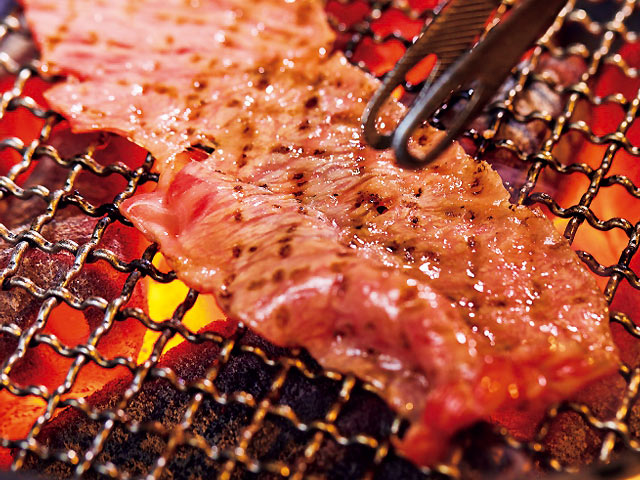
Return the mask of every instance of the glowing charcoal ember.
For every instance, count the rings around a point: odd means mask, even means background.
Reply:
[[[550,424],[544,443],[551,455],[566,465],[577,466],[597,461],[601,454],[606,433],[589,427],[588,422],[575,412],[566,411],[559,414]],[[629,236],[622,230],[617,228],[603,231],[593,228],[586,221],[578,228],[573,245],[575,249],[587,252],[603,266],[616,266],[629,242]],[[617,409],[629,388],[622,375],[615,373],[588,386],[575,397],[575,401],[583,403],[597,418],[605,419],[615,418]],[[623,217],[633,225],[640,220],[640,199],[618,184],[601,188],[589,208],[600,221],[607,221],[616,217]],[[639,78],[629,78],[618,66],[604,65],[594,88],[594,95],[601,97],[619,94],[630,100],[636,97],[640,83]],[[615,132],[624,118],[624,109],[614,102],[605,102],[593,107],[589,125],[596,135],[603,136]],[[621,323],[613,322],[611,326],[613,338],[623,362],[632,370],[640,367],[640,345],[637,334],[629,333]],[[623,312],[636,325],[640,324],[640,300],[637,289],[625,278],[618,285],[610,307],[612,312]],[[564,178],[563,188],[554,195],[554,199],[564,208],[580,204],[582,197],[589,187],[590,179],[581,173]],[[640,185],[640,173],[637,157],[620,148],[615,155],[605,177],[624,176],[635,185]],[[609,146],[587,142],[573,155],[573,162],[586,164],[595,170],[601,167]],[[629,68],[640,68],[640,46],[636,44],[626,44],[620,48],[619,55]],[[629,409],[625,422],[630,426],[630,436],[635,441],[639,439],[640,411],[637,404]],[[640,136],[636,120],[625,135],[632,145],[640,145]],[[640,258],[636,253],[628,266],[636,277],[640,272]],[[605,289],[612,277],[593,274],[601,288]],[[568,220],[557,222],[561,231],[566,227]],[[530,426],[536,424],[537,418],[531,420]],[[633,331],[634,325],[628,325]]]
[[[13,385],[22,388],[34,385],[42,385],[51,393],[63,382],[73,360],[62,356],[46,344],[30,345],[25,355],[14,364],[9,376]],[[103,321],[104,313],[95,307],[78,310],[61,303],[52,310],[41,333],[55,336],[70,349],[86,343],[89,337]],[[118,272],[104,260],[86,265],[67,287],[70,293],[83,301],[91,297],[101,297],[111,302],[121,294],[126,275]],[[74,256],[69,253],[50,254],[35,248],[28,248],[13,278],[19,276],[33,279],[40,289],[56,288],[74,263]],[[23,439],[36,419],[44,410],[44,402],[33,397],[17,397],[3,389],[0,393],[0,436],[9,439]],[[146,328],[136,318],[115,322],[98,343],[97,350],[104,358],[111,359],[117,356],[129,356],[135,360]],[[30,329],[37,316],[43,302],[19,286],[0,292],[0,322],[6,326],[13,326],[23,331]],[[115,225],[108,227],[98,247],[110,250],[124,262],[140,256],[145,242],[135,230]],[[89,241],[97,220],[86,217],[75,217],[60,221],[54,220],[43,228],[42,235],[49,241],[71,240],[81,245]],[[92,361],[83,367],[69,394],[78,398],[90,394],[121,373],[122,367],[103,369]],[[8,333],[0,333],[0,363],[4,362],[14,353],[19,339]],[[126,306],[146,309],[146,296],[144,288],[139,282]],[[5,241],[0,256],[0,268],[5,268],[14,250]]]
[[[61,124],[54,129],[48,144],[55,152],[61,162],[70,162],[80,156],[86,156],[88,165],[95,161],[96,169],[119,164],[126,168],[135,169],[143,163],[146,153],[140,148],[125,139],[106,133],[72,134],[67,124]],[[116,173],[100,176],[92,171],[87,165],[75,177],[71,194],[64,197],[57,208],[55,218],[59,220],[83,213],[77,205],[73,203],[73,198],[80,196],[95,209],[105,204],[111,204],[116,196],[126,188],[127,183],[123,176]],[[54,158],[47,156],[39,156],[32,164],[24,181],[18,181],[19,186],[25,190],[43,186],[53,195],[55,191],[64,188],[70,174],[69,166],[60,164]],[[0,205],[0,221],[9,228],[14,228],[24,224],[29,225],[37,216],[45,213],[50,200],[37,194],[24,199],[8,193]]]
[[[44,119],[39,118],[26,108],[20,107],[13,109],[7,109],[2,116],[0,123],[0,138],[7,139],[17,139],[17,144],[28,146],[30,142],[38,138],[44,125]],[[22,89],[22,94],[17,98],[24,99],[31,98],[40,108],[47,110],[47,104],[43,97],[43,92],[52,85],[37,77],[32,77],[27,80]],[[0,175],[6,175],[11,168],[23,160],[21,153],[12,147],[6,146],[0,149]],[[14,76],[0,75],[0,91],[5,95],[11,95],[18,79]],[[18,183],[28,176],[28,172],[19,176]]]
[[[202,379],[210,367],[219,366],[220,370],[213,382],[220,395],[250,394],[255,401],[262,401],[270,391],[278,369],[267,365],[256,355],[242,350],[255,346],[274,360],[291,353],[266,342],[249,331],[236,338],[236,346],[228,362],[220,366],[220,348],[216,343],[204,342],[200,344],[182,343],[161,358],[158,367],[171,369],[181,379],[188,383]],[[205,394],[202,404],[194,416],[186,434],[196,434],[207,443],[224,451],[235,447],[243,429],[251,422],[252,409],[235,401],[221,405]],[[322,419],[338,396],[342,383],[320,376],[312,380],[293,367],[279,391],[276,405],[291,407],[305,423]],[[294,466],[305,460],[305,446],[316,432],[301,432],[291,423],[268,415],[246,452],[249,457],[264,462],[279,462]],[[180,393],[165,380],[149,379],[124,410],[129,419],[145,423],[158,422],[169,428],[178,425],[192,398],[193,393]],[[166,438],[145,432],[130,434],[117,423],[115,429],[105,442],[97,461],[101,463],[114,462],[133,476],[143,475],[166,444]],[[381,400],[369,392],[356,388],[335,424],[345,436],[356,432],[369,434],[373,439],[388,436],[394,414]],[[100,428],[100,423],[92,421],[80,412],[71,409],[62,413],[43,429],[37,440],[53,450],[78,449],[91,442]],[[341,446],[328,438],[313,457],[307,471],[333,473],[336,478],[344,478],[344,471],[360,478],[371,461],[370,454],[357,445]],[[226,462],[209,458],[201,450],[181,447],[182,451],[168,463],[167,468],[173,478],[208,478],[222,471]],[[100,410],[112,407],[122,397],[132,378],[124,375],[87,399],[88,404]],[[33,470],[58,478],[68,478],[75,467],[59,462],[44,462],[35,456],[28,455],[24,470]],[[419,475],[417,468],[391,454],[385,462],[385,478],[403,480]],[[217,329],[227,337],[233,330],[235,322],[219,323]]]
[[[220,395],[235,396],[259,402],[271,394],[276,408],[290,407],[299,420],[308,423],[322,420],[334,406],[345,383],[322,376],[314,363],[306,355],[300,359],[314,377],[310,378],[295,368],[291,369],[282,385],[274,392],[272,387],[280,367],[269,366],[249,349],[257,348],[275,362],[292,353],[275,346],[246,330],[234,339],[235,347],[227,362],[220,364],[220,349],[218,344],[206,341],[200,344],[182,343],[161,358],[158,367],[169,368],[186,384],[202,379],[212,367],[220,368],[212,381]],[[286,464],[288,471],[306,463],[306,475],[324,478],[361,478],[371,465],[373,453],[355,442],[346,446],[338,444],[329,433],[313,456],[305,455],[306,447],[317,433],[313,430],[304,432],[274,415],[266,415],[245,452],[248,457],[274,469]],[[166,472],[176,480],[210,477],[221,473],[225,466],[225,453],[236,446],[243,431],[252,421],[253,409],[233,400],[223,406],[204,393],[203,401],[191,418],[186,435],[196,434],[200,440],[221,450],[221,458],[213,460],[200,449],[182,446],[167,464]],[[523,454],[503,447],[487,425],[480,425],[469,434],[470,445],[458,466],[464,478],[482,479],[511,478],[525,479],[532,470],[531,462]],[[168,438],[144,431],[132,433],[115,421],[115,428],[106,439],[95,464],[113,463],[131,476],[143,476],[165,446]],[[151,426],[153,421],[172,429],[180,424],[194,393],[179,393],[167,380],[147,379],[138,394],[123,408],[127,419]],[[394,413],[376,396],[357,385],[335,419],[336,431],[348,438],[368,436],[374,441],[388,437],[394,420]],[[36,438],[42,445],[56,451],[71,449],[79,451],[92,442],[102,425],[76,410],[69,409],[50,422]],[[392,480],[417,480],[425,478],[415,466],[391,452],[377,470],[377,478]],[[86,400],[89,405],[101,411],[111,408],[122,398],[132,379],[131,375],[123,375]],[[44,461],[30,453],[25,463],[24,470],[40,472],[54,478],[66,478],[72,475],[74,466],[56,461]],[[233,332],[234,322],[217,324],[217,331],[226,337]]]

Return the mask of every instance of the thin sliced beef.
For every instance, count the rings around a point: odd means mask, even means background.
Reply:
[[[398,268],[398,258],[378,256],[375,249],[354,248],[345,242],[340,228],[322,212],[300,204],[294,194],[279,194],[208,169],[206,165],[192,161],[176,175],[168,190],[140,196],[125,212],[148,237],[158,241],[185,282],[205,292],[213,292],[224,312],[282,346],[304,345],[324,366],[353,372],[379,386],[385,399],[414,422],[403,450],[417,460],[429,463],[446,452],[446,439],[461,428],[488,416],[519,408],[539,411],[542,407],[572,394],[578,387],[615,369],[617,362],[605,316],[606,307],[594,287],[593,281],[545,219],[524,208],[515,211],[486,205],[473,245],[460,245],[455,236],[447,236],[443,252],[451,249],[447,262],[483,260],[479,267],[470,262],[464,272],[448,271],[440,282],[408,264]],[[439,240],[424,238],[422,248],[438,248]],[[457,220],[450,220],[450,228],[473,228]],[[430,230],[434,236],[447,231]]]
[[[65,113],[72,115],[75,130],[112,130],[120,134],[125,128],[137,142],[153,152],[161,162],[192,144],[201,144],[208,148],[215,145],[215,134],[222,118],[231,120],[247,99],[237,105],[237,88],[245,89],[245,74],[257,75],[255,88],[268,88],[271,71],[301,70],[295,66],[308,56],[325,56],[334,36],[325,20],[321,4],[313,0],[276,0],[253,2],[238,0],[205,1],[157,0],[134,4],[127,0],[100,2],[73,1],[65,5],[49,0],[24,1],[29,24],[38,26],[33,33],[48,66],[52,72],[69,73],[85,81],[68,88],[62,85],[53,89],[48,97],[57,108],[54,92],[72,101]],[[96,106],[86,102],[87,98],[96,96]],[[135,100],[125,104],[115,99],[126,98]],[[115,80],[105,84],[105,77]],[[149,117],[160,120],[149,123]]]
[[[431,463],[445,454],[450,435],[480,419],[511,410],[537,411],[615,369],[619,363],[608,326],[606,304],[595,283],[570,248],[541,214],[511,204],[498,176],[486,163],[473,161],[456,146],[423,171],[413,172],[397,168],[390,153],[373,151],[359,138],[362,109],[379,83],[348,64],[342,56],[325,57],[331,38],[318,2],[274,0],[251,2],[212,1],[175,5],[174,17],[157,26],[164,7],[150,1],[132,12],[120,2],[86,2],[71,11],[29,0],[26,12],[49,64],[75,77],[47,92],[49,102],[68,117],[76,131],[105,129],[126,135],[159,158],[160,182],[157,192],[132,199],[123,211],[149,238],[157,241],[179,275],[190,285],[215,295],[223,309],[278,345],[304,346],[325,365],[353,372],[378,384],[385,399],[414,422],[401,447],[416,462]],[[180,46],[150,40],[184,34],[183,10],[203,19],[235,16],[231,25],[212,19],[209,30],[194,25],[190,34],[206,36]],[[439,134],[425,128],[411,148],[427,149]],[[132,14],[137,22],[116,46],[109,41],[114,32],[130,24]],[[250,42],[226,42],[237,31],[256,31]],[[380,122],[394,122],[405,110],[393,104]],[[256,10],[265,25],[287,25],[288,30],[256,27]],[[94,70],[73,60],[80,55],[103,67]],[[51,24],[67,26],[52,33]],[[185,62],[183,57],[198,56],[197,61]],[[91,30],[98,38],[85,38]],[[149,58],[157,62],[145,69]]]

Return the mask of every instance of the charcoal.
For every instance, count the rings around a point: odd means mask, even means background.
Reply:
[[[211,366],[221,367],[214,383],[220,393],[229,396],[242,392],[250,393],[257,402],[270,396],[274,404],[288,405],[305,424],[322,421],[338,399],[342,383],[319,374],[311,378],[294,367],[290,369],[283,384],[275,395],[270,389],[282,366],[270,366],[249,349],[256,346],[270,358],[291,357],[291,351],[273,345],[247,330],[240,330],[228,362],[218,366],[221,345],[211,341],[195,344],[186,342],[171,350],[161,358],[158,366],[170,369],[186,383],[203,379]],[[340,445],[331,435],[323,434],[318,452],[309,459],[305,457],[305,449],[314,439],[317,430],[301,431],[287,418],[269,412],[253,436],[246,453],[263,464],[282,462],[294,470],[303,470],[308,478],[346,479],[361,478],[371,472],[374,479],[445,479],[435,471],[428,476],[414,465],[398,456],[393,450],[376,465],[374,450],[361,444]],[[472,480],[537,478],[550,469],[548,464],[516,447],[509,446],[493,425],[480,423],[460,433],[456,441],[462,450],[458,467],[463,478]],[[124,473],[133,476],[145,476],[167,447],[168,437],[143,431],[132,433],[122,422],[117,422],[94,464],[112,463]],[[227,452],[232,451],[240,441],[242,432],[252,421],[255,411],[253,407],[232,400],[223,405],[206,394],[187,431],[201,436],[210,445]],[[166,379],[145,380],[140,392],[124,408],[128,419],[143,423],[158,422],[170,431],[180,425],[195,391],[179,392]],[[338,431],[349,439],[364,433],[385,442],[389,437],[394,414],[381,399],[357,383],[335,421]],[[564,411],[552,423],[545,445],[554,455],[569,464],[587,464],[595,461],[602,438],[591,431],[579,415]],[[101,422],[91,420],[80,410],[68,409],[45,426],[36,440],[53,451],[75,450],[80,456],[89,449],[102,427]],[[168,478],[185,479],[211,478],[223,470],[227,457],[209,458],[201,449],[181,444],[168,461],[164,475]],[[86,399],[98,411],[114,410],[133,378],[128,372]],[[59,478],[68,478],[74,475],[73,467],[65,463],[28,454],[24,470]],[[269,472],[251,473],[239,462],[230,478],[281,478]],[[587,388],[579,399],[600,398],[604,388],[617,393],[613,383]],[[308,362],[307,372],[320,373],[313,361]],[[100,478],[93,468],[84,477]],[[227,334],[233,323],[224,323]]]
[[[495,430],[493,426],[487,423],[479,423],[460,435],[459,442],[465,446],[460,466],[462,477],[468,480],[528,480],[540,477],[540,469],[532,457],[524,452],[506,444],[501,436]]]
[[[11,383],[16,387],[43,386],[52,392],[62,383],[73,361],[57,353],[50,345],[32,343],[14,364],[10,374]],[[64,344],[72,348],[87,342],[89,336],[103,321],[104,313],[94,306],[80,311],[61,303],[51,311],[42,333],[55,335]],[[126,274],[118,272],[103,260],[85,265],[68,286],[68,290],[82,301],[90,297],[101,297],[110,302],[121,294]],[[49,254],[31,245],[25,253],[15,275],[28,278],[42,289],[56,288],[73,265],[74,256],[68,253]],[[12,439],[24,438],[35,421],[44,411],[44,402],[30,396],[18,397],[3,388],[0,392],[0,437]],[[0,325],[14,325],[24,331],[34,324],[43,302],[23,288],[9,285],[10,276],[0,292]],[[136,319],[117,320],[98,344],[98,352],[109,360],[117,355],[135,357],[140,348],[146,328]],[[86,217],[74,217],[60,221],[52,221],[43,228],[42,235],[49,241],[71,240],[81,245],[89,241],[97,220]],[[137,230],[113,225],[107,228],[99,247],[109,249],[119,258],[126,261],[140,256],[143,244]],[[124,367],[105,369],[90,361],[82,369],[70,392],[77,398],[90,394],[118,375]],[[0,336],[0,363],[4,362],[17,350],[18,338],[4,331]],[[134,290],[127,306],[146,309],[146,293],[140,281]],[[1,242],[0,247],[0,268],[6,267],[14,250],[7,242]],[[0,467],[11,461],[5,450],[0,448]]]
[[[269,413],[251,441],[247,454],[261,462],[281,461],[294,468],[304,468],[307,475],[335,479],[358,478],[373,468],[374,449],[358,444],[343,446],[325,434],[319,450],[307,465],[304,453],[307,444],[313,440],[316,431],[301,432],[288,419]],[[248,389],[258,400],[269,394],[278,368],[270,367],[252,353],[244,352],[242,346],[257,345],[271,358],[291,353],[267,343],[247,330],[240,333],[230,361],[221,368],[215,383],[219,391],[228,394]],[[223,406],[207,395],[188,430],[202,436],[210,445],[230,451],[238,444],[242,430],[251,422],[255,409],[234,401]],[[166,446],[167,439],[156,435],[148,436],[130,432],[118,422],[95,463],[111,462],[131,475],[145,475]],[[300,417],[305,422],[323,420],[328,410],[338,397],[342,383],[321,376],[311,380],[293,367],[274,402],[291,406],[296,411],[304,403]],[[147,422],[159,422],[170,429],[179,424],[193,393],[179,393],[164,378],[147,381],[125,410],[130,419]],[[100,422],[93,421],[80,411],[69,409],[45,426],[36,440],[54,450],[73,449],[81,453],[87,449],[100,429]],[[390,421],[394,416],[389,408],[379,399],[360,387],[356,387],[338,422],[341,431],[362,433],[363,426],[367,426],[382,438],[389,435]],[[214,342],[205,342],[198,345],[186,342],[167,353],[158,364],[162,367],[169,367],[187,382],[203,377],[208,367],[216,363],[221,348]],[[221,470],[226,459],[213,460],[197,449],[183,444],[167,464],[166,478],[181,479],[210,478]],[[114,407],[129,385],[132,375],[125,375],[86,400],[100,412]],[[58,478],[67,478],[73,475],[73,469],[67,464],[50,460],[43,460],[29,453],[24,469]],[[423,478],[422,473],[414,466],[391,453],[384,461],[385,478],[398,479]],[[267,472],[255,474],[249,472],[239,464],[231,478],[280,478]],[[91,470],[86,478],[98,478],[96,471]],[[378,421],[380,431],[370,427]]]
[[[62,160],[70,161],[80,155],[84,155],[91,147],[95,147],[93,158],[99,165],[106,166],[119,162],[133,168],[137,167],[144,158],[142,150],[125,139],[114,135],[103,133],[73,134],[67,127],[54,130],[50,143],[56,150]],[[126,183],[124,177],[114,173],[101,177],[84,167],[74,180],[72,194],[77,195],[96,208],[102,205],[112,203],[115,197],[124,190]],[[0,204],[0,221],[9,228],[20,230],[23,225],[27,226],[39,215],[43,214],[47,208],[47,201],[37,194],[25,200],[9,194]],[[70,168],[59,163],[51,157],[44,156],[33,161],[33,168],[29,172],[21,187],[27,189],[43,185],[51,192],[64,188],[70,173]],[[81,210],[63,197],[56,211],[55,218],[60,220],[81,214]]]
[[[68,252],[50,254],[31,246],[24,255],[15,275],[30,279],[42,289],[56,288],[73,264],[75,257]],[[94,263],[85,265],[81,271],[72,281],[68,287],[70,292],[83,300],[93,296],[98,296],[110,300],[120,295],[125,277],[103,261]],[[13,323],[24,331],[33,323],[42,304],[41,300],[19,286],[0,292],[0,324]],[[54,220],[43,228],[42,235],[49,241],[71,240],[81,245],[90,240],[97,220],[86,217],[74,217],[61,221]],[[139,347],[144,330],[143,325],[136,321],[118,322],[100,345],[103,351],[117,351],[124,355],[135,353]],[[98,248],[110,249],[120,259],[131,259],[139,255],[142,244],[138,232],[115,225],[108,228]],[[83,317],[87,324],[87,331],[93,331],[103,319],[103,313],[95,307],[89,307],[76,316]],[[14,350],[18,339],[7,334],[0,334],[0,361],[4,361]],[[0,246],[0,266],[5,269],[15,249],[4,241]],[[146,301],[143,288],[140,284],[134,291],[130,305],[137,307],[144,308]],[[82,327],[70,324],[66,326],[71,330]]]

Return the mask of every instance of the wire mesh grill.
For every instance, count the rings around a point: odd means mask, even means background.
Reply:
[[[64,119],[45,108],[34,83],[52,81],[31,54],[19,12],[6,16],[0,26],[4,92],[0,105],[0,224],[3,295],[14,295],[0,304],[0,403],[17,418],[26,411],[19,436],[0,429],[0,461],[16,470],[35,470],[54,476],[178,478],[381,478],[492,478],[499,473],[572,470],[581,463],[606,461],[625,451],[640,452],[640,405],[635,405],[640,381],[640,328],[633,319],[640,301],[640,283],[634,258],[640,242],[640,167],[640,136],[634,122],[640,107],[639,54],[635,49],[639,18],[635,1],[571,1],[554,26],[555,35],[545,38],[518,70],[507,96],[491,105],[487,129],[467,133],[479,156],[492,157],[503,151],[517,161],[509,182],[515,202],[542,206],[574,244],[584,262],[599,277],[611,310],[612,328],[625,353],[618,377],[605,380],[577,400],[550,408],[533,441],[521,441],[501,427],[479,426],[461,435],[449,462],[430,470],[417,468],[396,456],[390,441],[406,427],[376,396],[374,388],[348,375],[322,369],[304,352],[276,348],[241,327],[229,336],[222,320],[212,330],[196,332],[186,319],[198,309],[198,292],[181,287],[172,272],[165,271],[154,244],[137,256],[117,244],[135,241],[136,233],[117,208],[127,198],[154,185],[153,158],[103,135],[85,141],[63,134]],[[352,62],[380,76],[395,62],[431,13],[434,1],[329,1],[326,6],[338,35],[337,44]],[[548,55],[559,58],[573,55],[583,59],[587,67],[579,82],[563,87],[535,67]],[[557,92],[563,103],[557,115],[535,110],[523,113],[517,109],[518,99],[540,83]],[[508,122],[543,125],[545,136],[533,152],[520,150],[517,143],[496,133]],[[172,314],[154,314],[140,298],[153,302],[159,285],[176,301]],[[145,330],[143,354],[130,353],[117,339]],[[92,202],[91,187],[107,182],[119,186],[108,202]],[[53,385],[44,385],[21,373],[24,364],[58,379]],[[10,317],[18,300],[33,302],[31,321]],[[79,217],[92,222],[83,224],[85,235],[65,236],[63,226]],[[39,180],[35,168],[45,165],[56,167],[58,183]],[[44,265],[58,273],[48,278],[32,265]],[[84,333],[73,334],[74,321],[87,322]],[[186,341],[161,356],[177,337]],[[79,151],[66,155],[68,143],[79,145]],[[405,89],[411,93],[420,86],[407,81]],[[505,2],[499,13],[507,11],[512,2]],[[115,151],[105,163],[103,152]]]

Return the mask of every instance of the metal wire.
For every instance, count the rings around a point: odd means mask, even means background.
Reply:
[[[137,285],[150,281],[167,284],[176,283],[175,274],[162,272],[154,264],[158,248],[150,245],[139,260],[125,259],[104,246],[105,232],[119,224],[131,227],[118,211],[119,205],[146,184],[156,182],[151,155],[138,169],[119,162],[105,166],[96,161],[94,144],[84,154],[65,159],[51,143],[56,128],[63,120],[24,93],[27,83],[37,76],[50,82],[37,60],[17,60],[5,51],[0,52],[0,67],[14,78],[13,86],[3,94],[0,104],[0,127],[8,114],[19,110],[43,121],[38,137],[31,141],[11,136],[0,138],[0,152],[16,152],[20,158],[0,180],[0,204],[14,198],[18,204],[38,197],[46,207],[31,220],[29,229],[17,230],[0,223],[0,235],[10,250],[9,262],[0,272],[3,290],[21,289],[41,302],[37,318],[25,327],[9,320],[0,320],[0,337],[17,339],[17,346],[0,367],[0,389],[18,398],[41,398],[46,408],[22,439],[0,438],[0,446],[13,449],[13,468],[84,477],[144,478],[212,476],[224,479],[248,477],[283,478],[461,478],[470,469],[469,444],[478,433],[462,436],[448,463],[422,471],[398,458],[390,442],[404,430],[404,423],[386,408],[361,408],[375,401],[375,388],[348,375],[321,369],[305,352],[280,350],[256,338],[241,325],[232,336],[191,332],[182,321],[198,299],[198,292],[190,290],[169,319],[151,318],[145,310],[127,305]],[[514,189],[516,203],[541,205],[566,223],[564,234],[572,242],[584,228],[620,233],[629,240],[619,249],[617,264],[603,265],[596,260],[596,252],[577,252],[594,274],[607,279],[604,294],[611,304],[623,281],[638,291],[640,280],[630,265],[640,243],[640,225],[625,218],[626,204],[606,218],[599,218],[592,207],[599,197],[614,186],[625,190],[631,199],[640,199],[640,189],[628,172],[610,174],[620,152],[640,158],[640,146],[633,145],[628,136],[640,108],[640,91],[632,99],[621,95],[599,96],[593,88],[607,67],[617,68],[629,82],[639,77],[619,53],[623,45],[636,42],[636,1],[571,1],[554,26],[554,31],[577,26],[592,35],[597,43],[557,46],[552,34],[541,41],[528,62],[519,68],[508,96],[490,106],[491,124],[485,132],[468,132],[481,157],[503,150],[518,159],[526,176]],[[571,471],[577,464],[559,457],[549,440],[560,422],[571,420],[597,443],[597,454],[582,461],[607,461],[624,451],[640,452],[636,401],[640,384],[640,365],[622,363],[619,376],[624,385],[609,414],[601,416],[599,407],[587,403],[569,402],[550,409],[534,441],[520,441],[496,426],[490,430],[501,451],[523,455],[540,470]],[[410,45],[412,39],[399,30],[383,35],[376,33],[387,15],[402,15],[419,23],[429,18],[428,2],[384,0],[331,2],[327,5],[347,58],[365,70],[372,68],[362,51],[367,40],[374,46]],[[106,358],[97,348],[115,324],[131,318],[159,334],[149,358],[142,363],[125,355]],[[10,376],[28,351],[45,345],[53,354],[73,360],[62,382],[52,392],[42,385],[20,385]],[[66,345],[55,334],[44,332],[52,310],[62,302],[75,310],[98,309],[103,317],[83,345]],[[69,287],[90,263],[105,261],[113,270],[126,275],[120,294],[110,298],[74,294]],[[27,255],[35,249],[51,256],[64,251],[73,257],[70,267],[54,286],[41,287],[38,279],[17,274]],[[97,220],[92,237],[83,245],[67,239],[50,242],[42,230],[69,207]],[[106,369],[126,369],[110,398],[93,401],[72,393],[81,371],[91,364]],[[559,57],[581,55],[588,67],[578,84],[562,88],[535,71],[544,54]],[[535,83],[544,83],[562,94],[565,104],[559,116],[536,111],[523,115],[516,111],[517,100]],[[184,337],[183,351],[211,348],[208,367],[193,379],[178,371],[179,362],[161,361],[162,352],[173,337]],[[94,205],[75,190],[78,177],[83,171],[102,179],[112,175],[123,179],[126,186],[109,204]],[[542,121],[548,134],[535,153],[521,152],[514,142],[495,136],[505,122],[530,123]],[[599,134],[575,114],[582,102],[594,107],[616,104],[625,112],[615,131]],[[555,155],[565,136],[580,135],[587,144],[603,146],[604,152],[596,168],[576,157],[567,164]],[[47,158],[67,171],[63,188],[40,185],[22,188],[33,166]],[[139,434],[154,455],[136,462],[108,454],[119,441],[128,445]],[[133,414],[154,398],[180,398],[175,411],[156,417]],[[46,440],[56,433],[46,429],[57,422],[81,433],[85,439],[65,448]],[[584,177],[586,184],[577,203],[562,207],[556,199],[558,193],[576,183],[569,180],[572,175]],[[10,35],[26,35],[18,11],[0,22],[0,51]],[[640,342],[640,328],[628,314],[612,311],[611,322],[620,325],[633,342]],[[253,365],[259,380],[251,386],[233,385],[234,374],[244,363]],[[317,390],[323,406],[310,413],[290,398]],[[215,433],[205,432],[207,418],[225,418],[230,412],[241,412],[230,417],[231,440],[223,425]],[[538,187],[546,171],[557,175],[558,191],[546,193]],[[349,23],[337,13],[364,7],[367,11]],[[270,429],[292,440],[280,453]],[[590,18],[591,6],[606,6],[607,18]],[[403,86],[410,93],[420,86],[408,82]],[[345,465],[343,470],[326,470],[331,465]],[[505,2],[499,14],[505,13],[513,2]],[[206,470],[194,468],[194,457]]]

